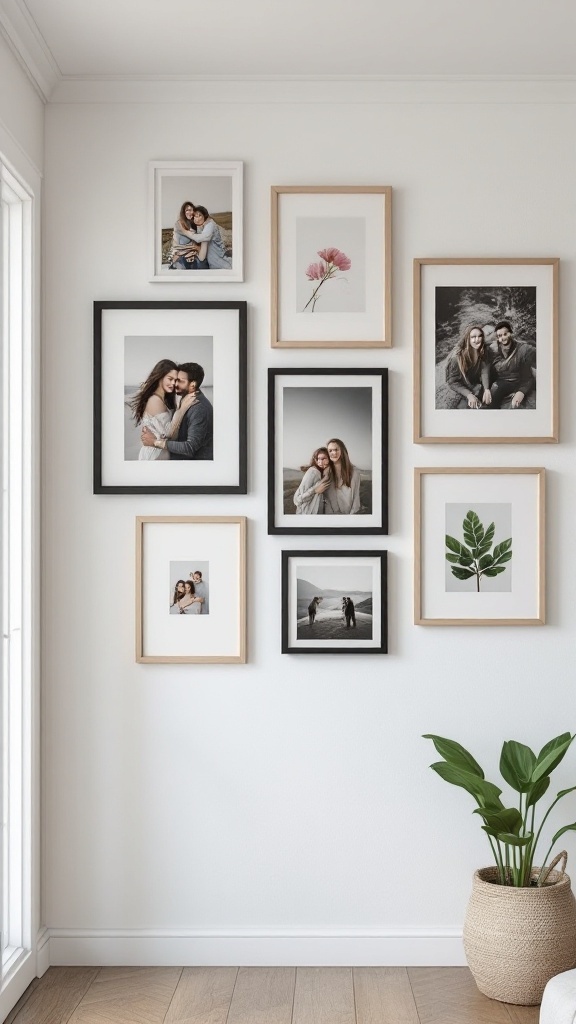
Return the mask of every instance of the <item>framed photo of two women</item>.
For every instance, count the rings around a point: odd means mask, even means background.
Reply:
[[[380,368],[325,368],[269,369],[269,456],[268,500],[269,534],[386,534],[388,530],[388,370]]]
[[[537,443],[558,442],[558,258],[453,258],[415,259],[414,264],[414,442],[419,443]]]

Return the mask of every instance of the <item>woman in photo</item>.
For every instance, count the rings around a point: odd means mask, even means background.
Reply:
[[[190,233],[194,231],[194,225],[193,218],[196,207],[190,202],[185,202],[182,206],[177,220],[174,226],[172,252],[172,258],[170,264],[170,269],[180,269],[189,270],[196,269],[196,260],[205,261],[208,246],[206,242],[198,244],[191,241]]]
[[[337,438],[332,438],[327,444],[327,449],[330,460],[331,478],[324,496],[325,502],[324,511],[325,515],[346,515],[360,513],[360,472],[351,462],[347,449],[343,441]]]
[[[460,397],[454,408],[465,408],[478,409],[490,405],[492,401],[490,386],[490,363],[483,328],[473,324],[465,332],[462,338],[448,358],[446,365],[446,384]]]
[[[201,614],[201,600],[195,596],[195,589],[194,584],[190,579],[184,582],[185,594],[178,600],[178,606],[181,614]]]
[[[327,489],[331,480],[330,458],[326,447],[321,447],[313,451],[308,467],[300,467],[304,474],[300,484],[294,495],[294,503],[296,507],[296,514],[322,514],[324,510],[324,493]]]
[[[206,207],[200,205],[195,207],[193,215],[193,230],[183,232],[188,239],[197,243],[202,246],[207,242],[207,252],[203,259],[199,253],[194,265],[194,269],[232,269],[232,260],[226,254],[219,227],[210,215]]]
[[[170,426],[175,409],[175,392],[177,377],[177,365],[171,360],[163,359],[156,364],[146,380],[128,403],[135,421],[142,427],[148,427],[157,439],[164,438],[170,435]],[[142,445],[137,459],[142,460],[168,459],[170,453],[165,449]]]
[[[179,602],[185,595],[185,580],[178,580],[175,585],[172,602],[170,606],[170,614],[180,614]]]

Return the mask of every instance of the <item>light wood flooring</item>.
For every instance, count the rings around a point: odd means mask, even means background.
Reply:
[[[521,1007],[492,1001],[479,993],[467,968],[411,968],[281,967],[101,968],[53,967],[29,988],[5,1024],[538,1024],[539,1007]]]

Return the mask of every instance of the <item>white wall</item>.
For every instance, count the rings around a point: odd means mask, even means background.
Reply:
[[[33,167],[36,173],[41,172],[43,163],[44,121],[44,104],[4,37],[0,33],[0,128],[3,136],[0,141],[0,149],[5,157],[24,175],[31,177],[29,166]]]
[[[420,734],[430,731],[458,738],[495,774],[502,739],[514,737],[538,747],[573,724],[576,603],[573,545],[574,473],[575,290],[573,169],[576,164],[573,96],[559,87],[551,99],[537,87],[413,84],[372,87],[367,82],[306,91],[297,83],[247,100],[240,89],[213,103],[206,84],[198,91],[132,93],[136,102],[52,103],[47,110],[44,562],[45,906],[53,962],[461,963],[459,936],[473,868],[487,861],[489,852],[467,796],[444,785],[428,768],[435,752]],[[289,657],[280,655],[280,551],[306,546],[310,539],[266,535],[266,367],[327,365],[390,367],[390,538],[317,538],[318,548],[386,547],[390,552],[388,657]],[[92,300],[245,298],[249,304],[249,494],[245,497],[92,496]],[[561,256],[561,445],[419,446],[412,445],[412,258],[438,256]],[[413,465],[543,465],[549,469],[547,531],[548,625],[540,628],[416,628],[412,623]],[[393,185],[394,347],[388,352],[269,350],[269,186],[296,183]],[[137,514],[244,514],[249,517],[249,663],[245,666],[142,666],[134,663],[134,519]],[[246,283],[186,286],[147,283],[147,160],[198,158],[245,160]],[[196,125],[203,147],[182,145],[182,125]],[[558,789],[573,782],[574,756],[558,774]]]

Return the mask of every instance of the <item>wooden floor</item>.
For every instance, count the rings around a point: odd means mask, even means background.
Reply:
[[[11,1024],[511,1024],[538,1024],[538,1007],[518,1007],[490,1000],[479,993],[467,968],[347,968],[343,967],[267,968],[194,967],[190,968],[80,968],[52,968],[28,990],[7,1020]]]

